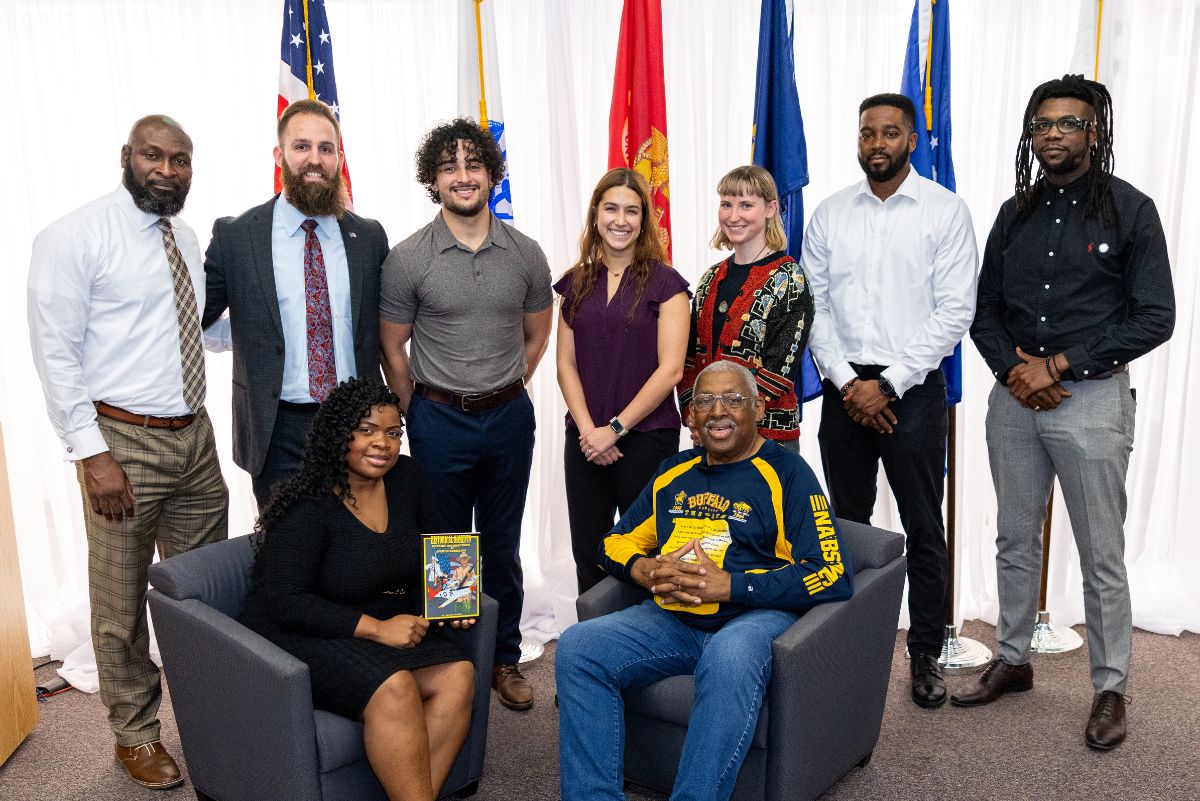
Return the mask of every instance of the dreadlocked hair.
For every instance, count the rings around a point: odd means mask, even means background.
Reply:
[[[255,525],[251,543],[256,556],[255,565],[256,573],[260,571],[265,538],[294,505],[304,499],[328,497],[332,493],[344,502],[354,500],[349,488],[346,455],[355,430],[364,417],[377,407],[390,405],[400,409],[400,399],[375,377],[350,378],[339,384],[319,407],[306,438],[300,467],[296,473],[275,486]]]
[[[1096,140],[1091,147],[1090,165],[1087,174],[1087,193],[1084,213],[1085,217],[1099,217],[1106,226],[1112,226],[1113,212],[1108,188],[1114,165],[1112,126],[1112,101],[1110,93],[1103,84],[1085,79],[1082,75],[1068,75],[1048,81],[1035,88],[1029,100],[1023,118],[1023,128],[1015,160],[1016,173],[1015,194],[1019,219],[1025,219],[1032,213],[1038,192],[1044,179],[1043,169],[1039,165],[1036,177],[1031,176],[1035,158],[1032,147],[1033,137],[1029,127],[1041,104],[1047,100],[1057,98],[1071,98],[1080,100],[1091,106],[1095,114]]]

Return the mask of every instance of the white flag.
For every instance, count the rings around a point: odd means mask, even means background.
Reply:
[[[1097,81],[1109,86],[1124,72],[1127,51],[1129,27],[1132,21],[1129,0],[1082,0],[1075,47],[1071,63],[1070,74],[1081,74],[1087,79]]]
[[[460,35],[459,40],[459,74],[458,107],[460,114],[476,119],[496,140],[505,159],[505,178],[493,189],[489,202],[492,211],[500,219],[511,223],[513,219],[512,201],[507,166],[507,149],[496,52],[495,31],[492,9],[493,0],[459,0]]]

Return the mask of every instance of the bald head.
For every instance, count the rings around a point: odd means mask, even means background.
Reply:
[[[170,217],[179,213],[183,206],[191,184],[193,144],[190,137],[174,119],[165,115],[151,115],[138,120],[131,128],[127,142],[121,149],[121,163],[123,170],[123,184],[130,193],[136,206],[143,211],[161,217]]]
[[[137,137],[144,134],[145,129],[152,128],[161,128],[171,133],[185,143],[190,151],[192,147],[192,141],[190,137],[178,122],[173,118],[164,114],[154,114],[145,116],[134,123],[129,133],[126,145],[132,147]]]
[[[721,360],[712,363],[706,367],[698,374],[694,387],[694,391],[699,392],[701,383],[706,375],[724,373],[732,373],[741,386],[741,392],[747,397],[755,397],[758,393],[757,385],[752,373],[743,365],[730,361]]]

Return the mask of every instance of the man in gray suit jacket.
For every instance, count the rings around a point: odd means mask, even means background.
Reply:
[[[337,383],[353,376],[379,375],[379,270],[389,248],[381,224],[344,209],[345,187],[341,173],[340,126],[331,108],[316,100],[301,100],[290,105],[279,119],[274,157],[281,170],[283,194],[236,217],[217,219],[205,258],[207,298],[202,321],[206,328],[228,309],[234,355],[233,386],[233,458],[252,477],[254,494],[261,510],[269,498],[272,486],[293,474],[299,465],[305,436],[315,410]]]

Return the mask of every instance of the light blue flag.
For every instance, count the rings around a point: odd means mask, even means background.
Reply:
[[[802,249],[804,225],[802,189],[809,182],[805,136],[796,85],[793,52],[793,25],[791,3],[784,0],[763,0],[761,9],[752,152],[752,162],[767,169],[775,180],[780,197],[780,209],[788,243],[788,253],[798,260]],[[801,355],[797,396],[801,403],[821,396],[821,378],[807,347]]]
[[[904,65],[901,92],[913,101],[917,118],[917,143],[910,162],[920,175],[935,181],[950,190],[955,192],[955,180],[951,148],[949,0],[915,0]],[[957,404],[962,398],[962,370],[961,347],[959,342],[952,353],[940,364],[947,381],[947,405]]]

